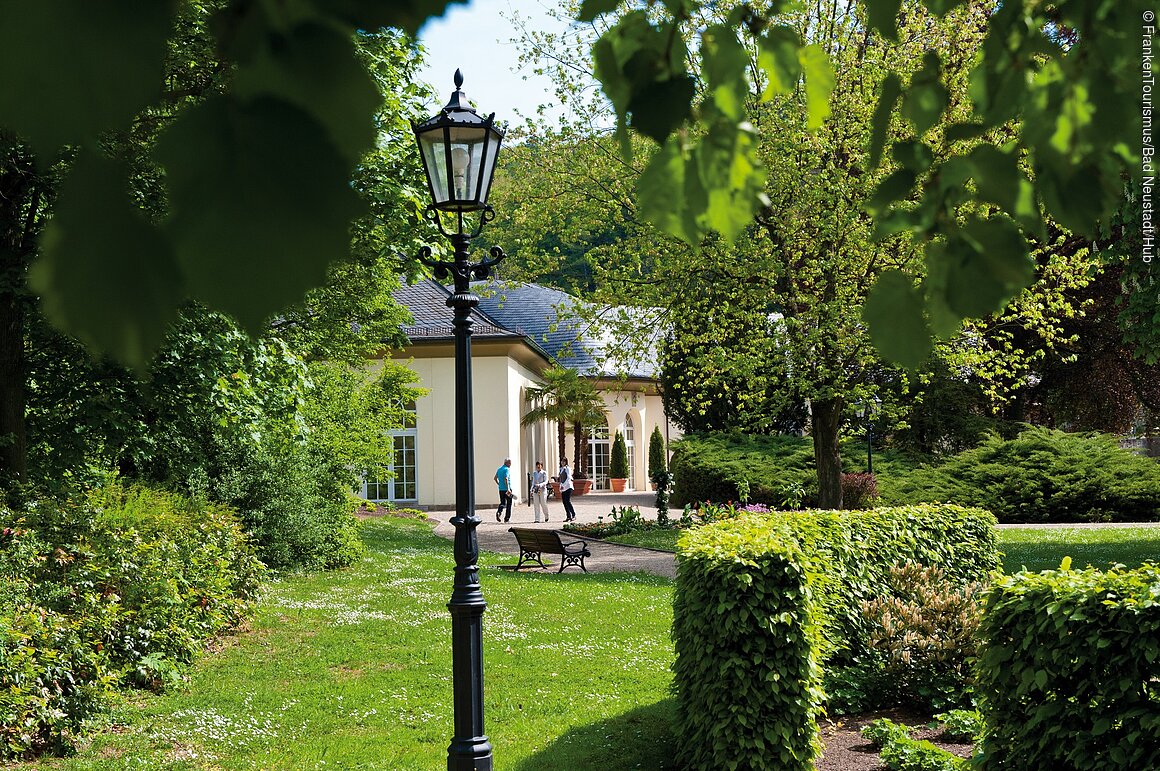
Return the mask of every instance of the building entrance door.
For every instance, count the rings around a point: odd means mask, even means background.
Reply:
[[[605,490],[610,489],[609,478],[609,467],[610,457],[609,434],[607,425],[590,428],[588,441],[589,453],[587,472],[593,481],[593,490]]]

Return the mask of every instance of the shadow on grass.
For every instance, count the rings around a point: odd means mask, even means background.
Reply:
[[[597,769],[601,771],[627,771],[631,769],[680,769],[676,760],[677,748],[674,732],[676,701],[670,698],[651,705],[641,707],[611,718],[573,729],[563,734],[542,750],[524,760],[515,767],[515,771],[535,771]]]

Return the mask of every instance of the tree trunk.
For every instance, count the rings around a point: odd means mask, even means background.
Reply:
[[[812,400],[812,436],[819,488],[819,507],[823,509],[838,509],[842,508],[841,463],[839,443],[839,431],[842,409],[841,399],[832,398],[825,400]]]
[[[565,421],[561,419],[558,422],[558,460],[561,460],[566,457],[566,436]]]

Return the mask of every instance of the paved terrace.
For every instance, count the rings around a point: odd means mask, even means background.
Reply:
[[[476,529],[480,549],[519,557],[519,551],[515,537],[507,529],[513,526],[560,530],[564,524],[564,511],[561,501],[548,500],[549,522],[534,524],[533,508],[524,500],[513,502],[511,522],[496,523],[494,508],[477,510],[483,523]],[[592,556],[585,559],[585,565],[591,572],[631,572],[642,571],[671,578],[676,574],[675,558],[671,553],[607,543],[587,538]],[[647,519],[656,519],[655,494],[651,492],[636,492],[614,493],[601,491],[572,497],[578,524],[595,523],[603,516],[606,522],[613,507],[636,506]],[[454,528],[449,522],[456,512],[447,510],[427,511],[428,517],[438,522],[434,533],[450,540],[454,538]],[[545,562],[558,566],[557,555],[545,555]],[[579,538],[571,534],[563,534],[563,538]],[[581,572],[570,567],[567,573]]]

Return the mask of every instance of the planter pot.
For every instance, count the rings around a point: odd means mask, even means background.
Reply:
[[[615,493],[620,493],[625,490],[627,483],[627,478],[610,478],[611,491]]]
[[[593,485],[593,480],[589,479],[574,479],[574,492],[573,494],[577,496],[584,495],[590,492]]]

